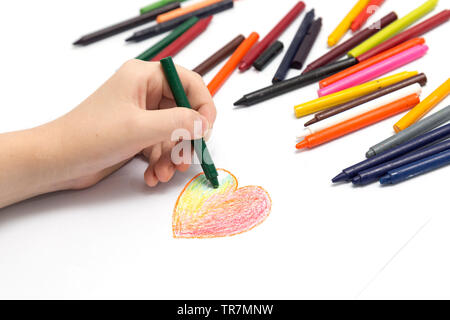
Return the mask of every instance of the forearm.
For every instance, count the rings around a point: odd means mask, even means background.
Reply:
[[[57,136],[51,126],[48,125],[37,128],[16,132],[0,134],[0,208],[41,194],[59,190],[62,188],[62,184],[58,179],[61,168],[57,166],[59,154],[57,145],[59,142]]]

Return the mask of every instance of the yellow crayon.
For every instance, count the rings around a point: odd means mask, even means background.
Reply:
[[[370,0],[359,0],[355,6],[351,10],[347,15],[330,35],[328,39],[328,45],[331,47],[337,44],[340,40],[350,28],[352,23],[361,12],[368,4]]]
[[[440,102],[447,97],[450,93],[450,78],[445,82],[432,93],[425,99],[410,111],[401,119],[394,125],[394,129],[397,133],[407,128],[412,125],[418,121]]]
[[[298,105],[294,107],[296,116],[298,118],[333,107],[357,98],[383,88],[417,75],[417,71],[410,72],[406,71],[380,79],[372,81],[347,89]]]

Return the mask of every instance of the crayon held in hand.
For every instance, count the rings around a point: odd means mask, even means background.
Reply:
[[[161,60],[160,62],[162,67],[168,83],[170,87],[175,100],[177,106],[192,109],[191,105],[188,99],[174,64],[171,57],[169,57]],[[207,147],[204,138],[193,142],[196,154],[201,163],[201,165],[206,177],[211,184],[215,188],[219,188],[218,174]]]

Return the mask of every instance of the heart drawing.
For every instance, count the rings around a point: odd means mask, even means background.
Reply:
[[[203,173],[196,176],[188,183],[179,196],[174,209],[173,218],[173,234],[174,238],[214,238],[232,236],[246,232],[261,224],[269,215],[271,210],[271,200],[269,194],[262,188],[258,186],[248,186],[238,189],[238,182],[235,176],[223,169],[218,169],[220,186],[218,189],[212,189]]]

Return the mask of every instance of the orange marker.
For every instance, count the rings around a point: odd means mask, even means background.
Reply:
[[[319,84],[320,88],[323,88],[343,79],[360,71],[378,63],[386,59],[394,56],[417,45],[422,45],[426,42],[424,38],[414,38],[399,45],[391,49],[385,51],[369,59],[359,63],[353,66],[338,73],[320,81]]]
[[[230,58],[224,66],[212,80],[208,85],[208,89],[213,97],[221,87],[231,75],[237,67],[243,58],[249,51],[258,40],[259,38],[259,34],[254,32],[253,31],[247,39],[243,41]]]
[[[179,8],[157,16],[156,20],[159,24],[160,23],[175,19],[176,18],[211,5],[220,1],[222,0],[206,0],[185,7]]]
[[[403,112],[412,108],[420,102],[420,98],[416,93],[399,100],[368,112],[361,115],[340,123],[326,129],[317,132],[308,136],[302,141],[296,145],[296,149],[303,149],[307,148],[310,149],[366,127]]]

